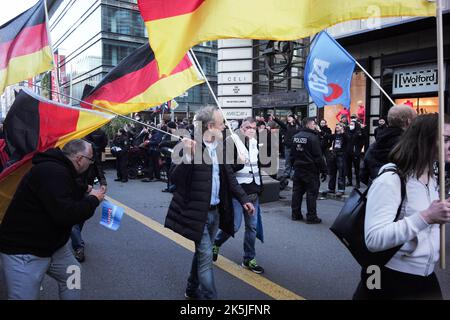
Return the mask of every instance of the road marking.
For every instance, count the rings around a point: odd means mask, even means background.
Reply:
[[[232,261],[220,255],[214,265],[227,272],[233,276],[250,285],[267,295],[277,300],[304,300],[306,299],[260,275],[245,269]],[[163,225],[108,196],[104,198],[119,206],[124,208],[124,213],[165,237],[168,238],[191,252],[195,252],[195,248],[194,243],[169,229],[165,228]]]

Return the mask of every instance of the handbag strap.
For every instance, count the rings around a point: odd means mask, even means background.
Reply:
[[[397,211],[394,221],[397,221],[400,215],[402,207],[404,200],[406,197],[406,184],[404,176],[399,172],[397,167],[389,167],[391,168],[382,169],[384,170],[380,172],[377,177],[381,176],[383,173],[388,172],[392,172],[398,175],[400,179],[401,185],[401,202]]]

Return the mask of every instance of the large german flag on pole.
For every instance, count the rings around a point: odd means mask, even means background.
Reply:
[[[88,95],[84,100],[88,102],[113,111],[120,114],[126,114],[157,106],[180,95],[193,86],[205,82],[189,55],[185,55],[168,76],[160,76],[158,72],[157,64],[152,50],[148,43],[139,48],[120,62],[117,66],[106,75],[102,80]],[[88,105],[81,105],[87,107]]]
[[[53,59],[48,34],[46,20],[46,9],[44,0],[40,0],[37,4],[0,27],[0,94],[3,92],[6,86],[31,78],[40,73],[50,70],[53,66]]]
[[[147,28],[150,42],[155,53],[159,68],[160,74],[169,74],[191,47],[204,41],[217,39],[234,38],[262,39],[273,40],[295,40],[310,36],[332,25],[349,20],[399,16],[433,16],[435,12],[435,4],[427,0],[249,0],[138,0],[139,7]]]
[[[4,122],[5,135],[12,165],[0,173],[0,222],[22,177],[31,167],[31,160],[35,153],[44,151],[52,147],[59,147],[74,139],[82,138],[110,121],[114,116],[92,110],[88,110],[56,103],[38,96],[27,89],[23,89],[17,96]]]

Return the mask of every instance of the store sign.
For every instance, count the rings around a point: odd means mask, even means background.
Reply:
[[[399,68],[394,69],[393,78],[393,84],[392,93],[396,94],[417,93],[434,92],[438,91],[438,77],[437,66],[434,64],[423,65],[415,66],[411,67]]]
[[[241,108],[237,109],[230,109],[224,108],[222,109],[227,119],[244,119],[248,117],[252,117],[252,110],[251,108],[245,109]]]
[[[254,106],[262,108],[285,107],[293,107],[301,105],[308,105],[309,101],[309,97],[306,89],[297,89],[296,91],[282,92],[276,92],[269,94],[262,94],[254,95]]]
[[[218,74],[218,79],[219,83],[224,84],[234,84],[247,83],[251,83],[252,81],[252,72],[242,72],[238,73],[234,72],[236,73],[222,73]]]
[[[226,61],[228,60],[218,61],[218,72],[222,72],[243,71],[252,71],[253,67],[253,61],[251,60],[232,60]]]
[[[219,97],[219,103],[220,103],[222,107],[252,107],[252,98],[253,97],[250,96],[246,97]]]
[[[222,85],[218,87],[218,95],[221,96],[245,96],[252,95],[252,85],[250,84],[239,85],[235,84],[237,85]]]

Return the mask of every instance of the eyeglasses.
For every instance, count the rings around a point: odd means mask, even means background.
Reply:
[[[82,157],[86,158],[87,159],[92,163],[96,162],[95,161],[93,157],[91,158],[88,157],[83,155],[79,155]]]

